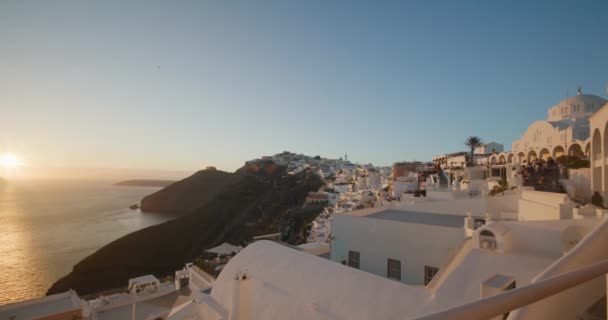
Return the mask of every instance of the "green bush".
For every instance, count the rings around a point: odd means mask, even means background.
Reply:
[[[580,157],[569,156],[565,156],[565,155],[558,158],[557,157],[557,162],[564,165],[567,168],[571,169],[588,168],[590,167],[590,163],[589,160],[578,158]]]

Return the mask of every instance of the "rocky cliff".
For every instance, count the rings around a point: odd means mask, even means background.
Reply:
[[[284,239],[293,243],[301,242],[305,238],[304,231],[310,221],[320,212],[321,208],[308,208],[300,215],[307,192],[318,190],[323,184],[316,174],[306,171],[297,175],[287,176],[284,169],[273,164],[259,168],[243,167],[235,173],[216,171],[202,171],[147,197],[142,203],[146,210],[182,213],[175,220],[143,229],[116,240],[105,246],[75,265],[72,272],[58,281],[48,290],[47,295],[74,289],[80,294],[88,294],[126,285],[129,278],[147,274],[154,274],[159,277],[167,275],[197,257],[206,249],[222,243],[245,244],[255,235],[280,232],[287,225]]]
[[[207,202],[227,188],[241,182],[244,177],[244,175],[212,170],[204,170],[195,173],[191,176],[170,185],[154,193],[143,198],[141,202],[141,207],[142,211],[172,213],[178,214],[191,213],[203,207]]]

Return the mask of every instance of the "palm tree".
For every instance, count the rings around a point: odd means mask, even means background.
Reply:
[[[482,141],[479,137],[475,136],[471,136],[465,141],[465,145],[469,147],[470,149],[471,154],[470,159],[470,166],[474,166],[474,150],[478,147],[482,146],[483,142]]]

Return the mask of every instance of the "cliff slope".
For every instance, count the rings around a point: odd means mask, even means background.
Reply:
[[[215,196],[226,188],[234,185],[242,181],[244,176],[226,172],[211,170],[204,170],[198,172],[187,178],[171,184],[164,188],[154,193],[143,198],[141,202],[141,207],[142,211],[153,212],[159,212],[181,214],[194,212],[199,209]]]
[[[250,241],[253,236],[281,231],[281,226],[290,226],[285,239],[295,243],[303,239],[302,233],[308,221],[314,218],[321,210],[308,210],[307,221],[294,217],[303,203],[308,192],[317,190],[323,185],[318,176],[307,171],[293,176],[286,176],[282,168],[276,167],[268,171],[242,169],[234,173],[215,171],[200,172],[188,178],[169,186],[151,197],[154,201],[154,207],[169,210],[178,209],[185,213],[174,220],[137,231],[114,241],[100,249],[74,266],[73,271],[58,281],[48,290],[47,295],[74,289],[81,295],[124,286],[130,278],[146,274],[154,274],[159,277],[167,275],[197,257],[206,249],[225,242],[240,244]],[[185,204],[181,205],[180,198]]]

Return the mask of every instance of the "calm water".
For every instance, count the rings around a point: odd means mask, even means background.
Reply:
[[[130,210],[127,206],[139,202],[144,196],[159,190],[154,187],[124,187],[114,186],[109,182],[55,181],[11,181],[0,184],[0,305],[43,295],[53,282],[70,272],[74,264],[104,245],[128,233],[169,220],[170,216],[160,214],[142,213],[137,210]]]

